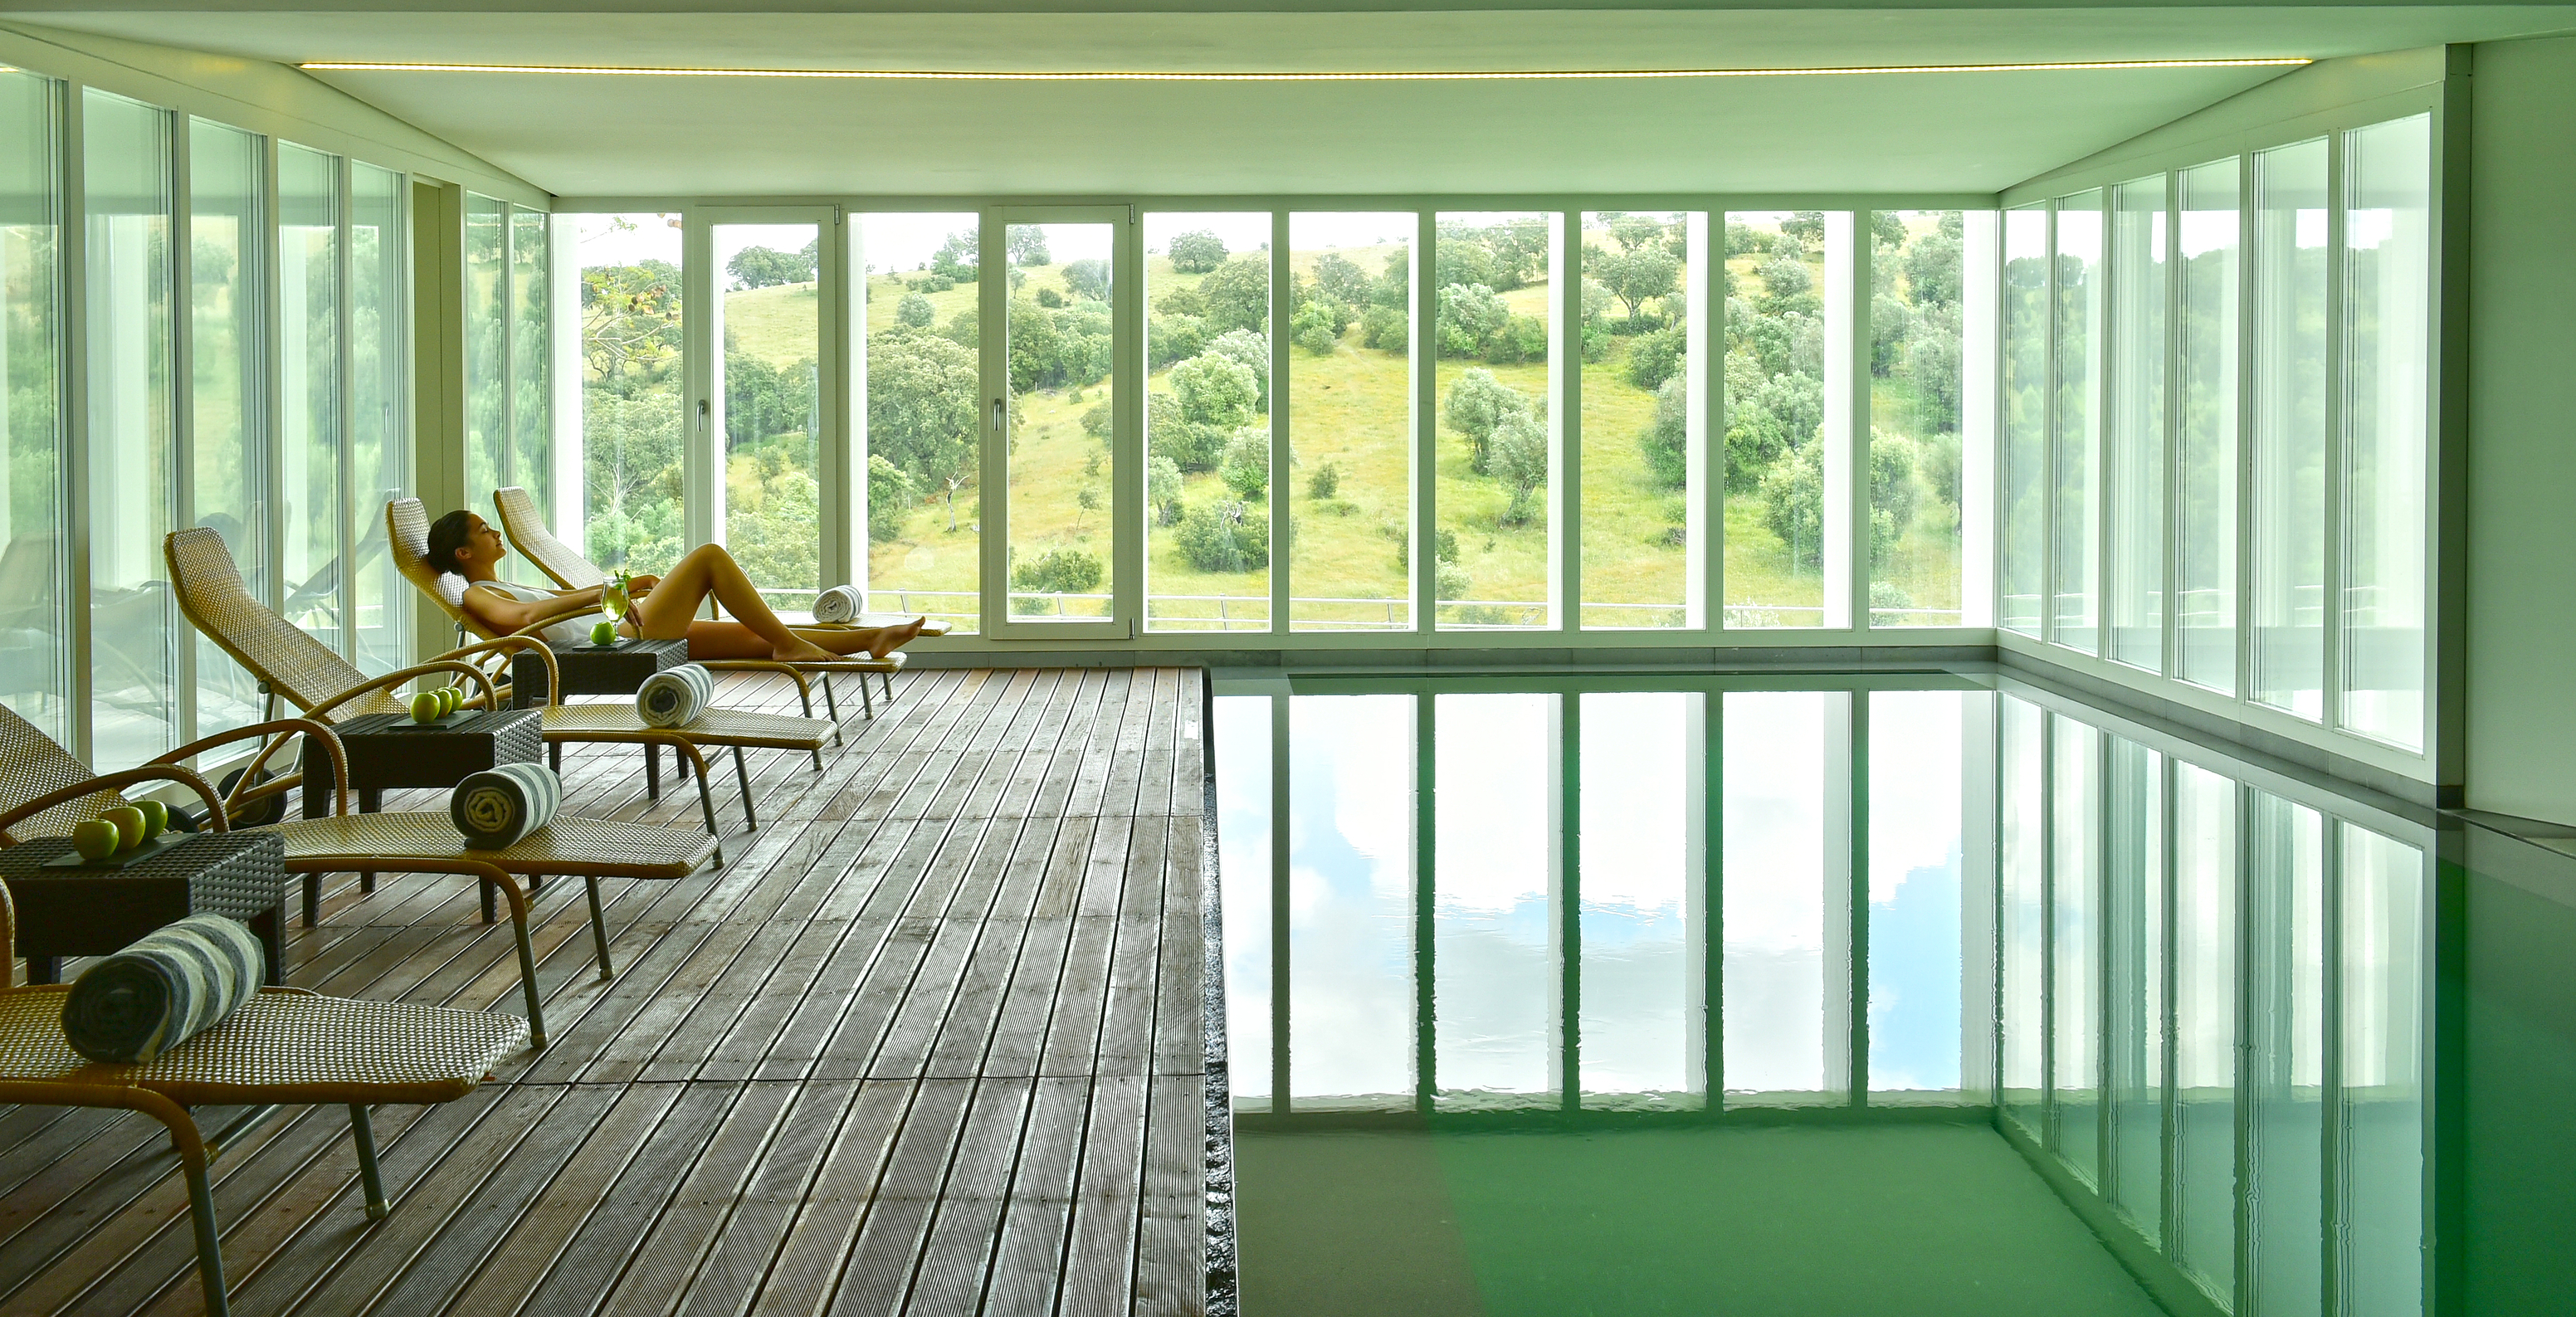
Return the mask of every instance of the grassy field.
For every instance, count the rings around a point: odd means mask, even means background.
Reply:
[[[1361,348],[1356,323],[1327,356],[1290,352],[1291,482],[1267,497],[1290,515],[1292,580],[1300,598],[1383,602],[1299,604],[1290,621],[1300,628],[1409,626],[1400,544],[1410,507],[1410,372],[1404,355]],[[1583,367],[1583,562],[1586,604],[1670,605],[1669,609],[1588,609],[1586,625],[1679,626],[1686,583],[1685,550],[1675,542],[1687,505],[1680,492],[1653,485],[1636,439],[1652,420],[1654,398],[1624,377],[1632,337],[1616,337],[1606,358]],[[1108,448],[1081,430],[1080,415],[1109,397],[1105,386],[1025,395],[1012,463],[1015,546],[1022,558],[1057,546],[1081,547],[1110,562]],[[1440,426],[1437,439],[1438,526],[1455,534],[1471,600],[1524,602],[1503,614],[1508,623],[1548,624],[1546,510],[1519,527],[1500,524],[1510,496],[1499,482],[1470,471],[1467,442]],[[871,546],[871,583],[880,606],[896,607],[895,591],[954,592],[910,599],[907,607],[974,618],[981,506],[972,489],[959,491],[953,531],[946,502],[929,498],[907,515],[898,538]],[[1267,628],[1268,572],[1198,573],[1179,557],[1170,527],[1150,527],[1146,543],[1150,624],[1158,629]],[[1793,566],[1785,545],[1765,527],[1758,497],[1728,497],[1722,533],[1725,598],[1731,605],[1793,609],[1822,603],[1821,577]],[[811,283],[728,294],[726,317],[735,348],[783,364],[814,355],[815,296]],[[1927,492],[1888,573],[1921,609],[1958,606],[1956,513]],[[1883,430],[1909,430],[1915,402],[1902,379],[1876,381],[1872,419]],[[868,322],[871,332],[892,325],[905,276],[881,274],[869,278]],[[1546,397],[1548,367],[1534,363],[1484,367],[1535,401]],[[941,326],[978,304],[975,284],[926,294]],[[1146,299],[1199,281],[1157,256],[1148,259]],[[1213,472],[1185,475],[1183,501],[1191,507],[1232,495]],[[1515,314],[1546,316],[1550,289],[1543,280],[1504,295]],[[1063,287],[1061,266],[1026,267],[1024,292]],[[1376,273],[1396,248],[1344,248],[1337,253]],[[1739,290],[1759,287],[1756,256],[1730,261]],[[1315,498],[1311,481],[1327,463],[1339,474],[1332,496]],[[1473,361],[1438,361],[1441,396]],[[1792,611],[1771,616],[1773,625],[1814,625],[1820,618]],[[1323,251],[1295,251],[1291,267],[1307,273]],[[1168,392],[1168,370],[1149,376],[1149,392]],[[1081,508],[1077,493],[1097,489],[1100,508]]]

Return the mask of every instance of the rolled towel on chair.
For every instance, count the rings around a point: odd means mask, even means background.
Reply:
[[[639,717],[648,726],[659,728],[681,727],[694,720],[712,700],[712,679],[706,668],[693,662],[660,672],[645,681],[638,690],[636,706]]]
[[[841,624],[854,621],[861,611],[861,597],[854,587],[842,585],[823,590],[817,597],[811,609],[812,616],[817,623]]]
[[[545,825],[555,816],[561,801],[561,783],[553,771],[541,764],[511,763],[469,775],[453,790],[450,814],[468,849],[495,850],[507,848]]]
[[[264,973],[262,943],[244,923],[221,915],[199,914],[158,929],[86,969],[73,984],[63,1007],[63,1028],[69,1045],[89,1060],[110,1064],[147,1064],[228,1017],[257,990]]]

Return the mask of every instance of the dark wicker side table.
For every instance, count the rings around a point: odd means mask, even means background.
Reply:
[[[564,694],[632,695],[655,673],[688,663],[688,641],[621,638],[614,647],[596,647],[585,644],[550,645],[563,681]],[[530,709],[546,701],[549,677],[542,658],[523,651],[514,656],[511,677],[514,705]]]
[[[44,861],[74,852],[68,838],[36,838],[0,850],[0,880],[5,880],[17,909],[16,952],[27,959],[32,983],[59,982],[61,957],[111,954],[150,932],[193,913],[217,913],[246,921],[262,940],[267,983],[282,983],[282,936],[286,882],[281,838],[271,832],[198,833],[117,871],[43,867]]]
[[[361,812],[378,812],[385,789],[452,787],[466,777],[504,763],[540,763],[543,749],[543,714],[537,709],[462,712],[451,726],[419,726],[403,713],[356,717],[335,726],[346,755],[350,786]],[[300,792],[305,818],[322,818],[330,812],[329,759],[309,737],[303,747],[306,789]],[[317,919],[320,874],[306,874],[304,884],[304,914],[309,927]],[[361,873],[361,891],[373,891],[374,874]]]

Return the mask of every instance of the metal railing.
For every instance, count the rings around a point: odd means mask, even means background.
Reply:
[[[1271,599],[1267,594],[1149,594],[1145,600],[1148,626],[1163,624],[1172,630],[1269,631]],[[1292,596],[1291,629],[1392,632],[1411,631],[1411,601],[1394,597]],[[901,589],[871,589],[867,602],[868,612],[976,623],[980,619],[978,591]],[[1515,631],[1542,628],[1551,606],[1541,601],[1489,599],[1441,600],[1442,611],[1489,610],[1503,620],[1443,618],[1442,629]],[[1104,616],[1113,597],[1107,592],[1012,592],[1007,596],[1014,616],[1072,620]],[[1724,604],[1722,625],[1730,629],[1815,628],[1825,623],[1822,606],[1747,602]],[[1587,618],[1607,613],[1636,616],[1635,624],[1608,623],[1594,629],[1663,630],[1683,627],[1688,611],[1680,604],[1586,602],[1580,606]],[[1960,610],[1881,607],[1869,610],[1874,626],[1956,626],[1965,616]],[[763,588],[763,595],[788,608],[810,607],[816,590]],[[1347,614],[1340,617],[1314,615],[1336,611]]]

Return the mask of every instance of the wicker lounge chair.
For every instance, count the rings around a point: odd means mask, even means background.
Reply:
[[[391,688],[426,672],[483,662],[498,663],[517,651],[533,652],[553,673],[554,656],[539,640],[519,635],[493,638],[451,652],[413,669],[370,680],[337,654],[251,598],[223,542],[211,530],[175,531],[164,543],[182,614],[279,696],[311,716],[328,721],[402,710]],[[827,721],[777,714],[709,709],[685,728],[651,728],[626,704],[563,704],[557,696],[563,682],[550,678],[547,703],[542,706],[543,734],[551,750],[570,742],[670,746],[683,763],[695,768],[708,833],[717,831],[702,746],[731,747],[747,826],[758,827],[742,751],[745,747],[802,750],[821,767],[820,749],[838,729]],[[488,700],[506,699],[506,685],[485,673]],[[396,541],[396,560],[417,563]]]
[[[610,575],[551,535],[527,490],[511,485],[494,491],[494,505],[505,533],[520,553],[564,589],[580,589],[607,584]],[[829,713],[839,719],[830,679],[834,672],[859,673],[865,711],[872,717],[873,709],[865,688],[868,674],[878,675],[888,702],[893,698],[891,676],[905,667],[904,655],[900,651],[881,659],[857,655],[837,662],[797,661],[791,666],[822,677]],[[921,635],[946,635],[950,628],[943,622],[926,622]],[[815,629],[835,625],[809,622],[793,624]]]
[[[599,974],[613,975],[597,885],[602,877],[675,878],[685,876],[714,855],[714,839],[691,829],[561,816],[506,849],[469,851],[445,812],[349,814],[345,756],[335,735],[321,723],[299,717],[262,723],[194,741],[138,769],[94,776],[67,752],[9,709],[0,706],[0,846],[24,836],[64,836],[77,821],[124,802],[116,787],[154,778],[182,782],[206,802],[211,828],[226,829],[232,808],[285,789],[286,778],[256,786],[261,766],[297,734],[313,737],[325,748],[336,778],[332,817],[283,821],[261,829],[281,836],[287,872],[308,875],[308,894],[323,872],[376,871],[465,874],[482,881],[488,921],[495,892],[509,907],[532,1043],[542,1048],[545,1032],[527,921],[527,896],[515,876],[568,875],[584,878]],[[273,737],[257,752],[228,799],[180,763],[220,744]]]
[[[70,1048],[61,1023],[68,986],[13,986],[0,974],[0,1103],[120,1109],[137,1111],[166,1125],[186,1183],[205,1309],[213,1317],[228,1313],[221,1249],[208,1172],[210,1162],[251,1125],[282,1105],[344,1104],[349,1111],[366,1216],[375,1221],[389,1216],[368,1111],[374,1103],[431,1104],[464,1097],[528,1037],[525,1024],[513,1017],[442,1007],[337,998],[291,988],[264,988],[226,1020],[145,1065],[92,1064]],[[203,1135],[188,1109],[205,1105],[246,1105],[251,1112],[211,1139]],[[14,907],[0,885],[0,945],[14,945]]]

